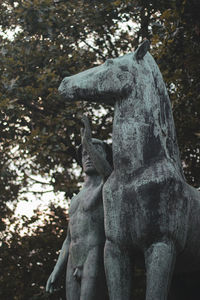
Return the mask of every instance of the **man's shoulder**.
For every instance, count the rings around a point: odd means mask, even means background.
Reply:
[[[82,188],[79,192],[79,193],[73,196],[70,202],[69,211],[69,216],[73,214],[74,214],[74,213],[77,209],[78,208],[84,193],[85,189],[86,188]]]

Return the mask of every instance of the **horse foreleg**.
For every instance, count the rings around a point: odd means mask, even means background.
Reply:
[[[114,243],[110,242],[111,241],[106,241],[104,257],[106,276],[110,300],[132,300],[132,281],[133,273],[131,259],[129,253],[123,249],[120,249],[120,247]]]
[[[146,277],[147,282],[146,283],[146,300],[167,300],[168,291],[170,285],[175,262],[176,254],[175,245],[171,242],[160,242],[151,245],[145,252]]]

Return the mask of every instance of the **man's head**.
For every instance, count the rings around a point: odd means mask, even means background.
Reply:
[[[77,153],[77,159],[79,163],[82,167],[85,173],[88,174],[97,173],[97,172],[86,150],[81,144],[78,148]],[[112,151],[111,147],[104,142],[98,139],[94,139],[93,137],[92,142],[98,152],[112,165]]]

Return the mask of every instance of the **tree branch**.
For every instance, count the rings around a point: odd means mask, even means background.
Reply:
[[[86,41],[82,39],[80,40],[84,43],[90,48],[98,54],[99,54],[100,57],[104,60],[105,60],[104,54],[103,56],[102,54],[99,50],[95,48],[91,45],[86,42]]]

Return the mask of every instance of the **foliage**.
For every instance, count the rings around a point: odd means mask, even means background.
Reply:
[[[188,182],[196,187],[200,187],[200,180],[199,176],[200,166],[200,156],[199,152],[200,146],[200,97],[199,93],[200,89],[200,68],[199,70],[200,61],[200,2],[195,1],[176,1],[166,10],[161,14],[158,28],[154,29],[154,34],[152,40],[154,47],[154,51],[169,91],[173,107],[176,128],[181,155],[184,164],[185,174]]]
[[[35,214],[29,221],[24,215],[23,220],[14,221],[12,228],[12,238],[10,239],[11,232],[6,232],[2,240],[1,252],[0,267],[4,272],[1,272],[0,281],[0,298],[11,300],[44,299],[48,300],[55,299],[65,299],[65,292],[64,287],[53,295],[48,295],[44,290],[48,276],[49,276],[53,269],[58,253],[66,236],[67,230],[67,216],[62,208],[51,205],[50,209],[45,212],[35,211]],[[38,218],[43,219],[43,224],[38,222]],[[24,235],[22,235],[22,229],[25,229]]]
[[[94,115],[94,109],[99,111],[100,106],[96,104],[88,105],[79,102],[64,105],[56,92],[62,77],[76,73],[104,61],[108,57],[115,57],[129,51],[134,47],[145,37],[152,40],[154,56],[157,58],[172,97],[176,125],[183,159],[187,167],[188,179],[196,185],[200,182],[194,164],[198,165],[198,158],[191,156],[193,151],[198,152],[199,126],[198,120],[199,108],[198,56],[199,46],[198,15],[193,19],[193,11],[187,1],[172,1],[170,5],[163,1],[82,1],[55,1],[51,0],[33,1],[14,1],[8,0],[0,5],[1,24],[4,32],[11,28],[16,32],[12,40],[1,37],[1,80],[0,95],[1,119],[0,126],[2,138],[0,144],[3,155],[2,165],[6,166],[10,162],[17,167],[18,173],[11,170],[16,179],[11,187],[3,176],[2,185],[12,191],[16,198],[21,186],[25,187],[28,182],[27,174],[38,174],[49,177],[55,191],[66,191],[66,197],[71,197],[73,193],[77,191],[77,182],[81,180],[73,172],[76,159],[75,148],[79,143],[80,117],[84,110],[92,117],[95,133],[105,139],[111,137],[112,109],[107,109],[107,114],[100,118]],[[188,26],[188,19],[192,19],[195,24]],[[14,154],[9,154],[15,149]]]
[[[55,258],[55,254],[59,247],[55,236],[67,223],[60,224],[57,229],[52,219],[44,226],[40,226],[30,234],[20,235],[19,228],[31,226],[26,219],[14,227],[16,231],[6,232],[9,218],[11,229],[17,221],[13,218],[10,203],[16,204],[20,197],[21,190],[30,187],[30,175],[40,175],[40,178],[48,178],[55,191],[64,191],[67,199],[78,191],[78,184],[82,179],[75,171],[77,167],[75,147],[80,143],[79,133],[81,124],[80,117],[86,111],[93,123],[94,135],[106,140],[111,137],[113,108],[105,107],[106,114],[99,104],[90,105],[83,103],[64,104],[58,95],[57,89],[63,77],[74,74],[103,62],[108,57],[115,57],[131,51],[145,38],[150,38],[152,46],[152,52],[160,67],[169,91],[172,102],[179,144],[187,180],[196,187],[200,185],[199,173],[200,167],[199,148],[200,127],[199,123],[200,101],[199,97],[200,33],[199,0],[152,1],[134,0],[101,1],[97,0],[28,0],[6,0],[0,3],[1,44],[0,49],[0,129],[1,133],[0,144],[0,204],[2,220],[0,224],[0,229],[9,240],[3,238],[2,251],[4,259],[0,262],[6,276],[2,277],[3,293],[1,299],[46,299],[47,295],[42,290]],[[49,261],[45,260],[47,256],[46,247],[51,247]],[[6,34],[11,30],[16,32],[10,39]],[[9,279],[15,273],[16,283]],[[142,290],[136,290],[138,300]],[[37,213],[34,220],[42,217]],[[30,286],[31,279],[35,286]],[[36,262],[43,264],[41,268]],[[55,213],[61,216],[61,211]],[[36,248],[36,253],[30,252]]]

